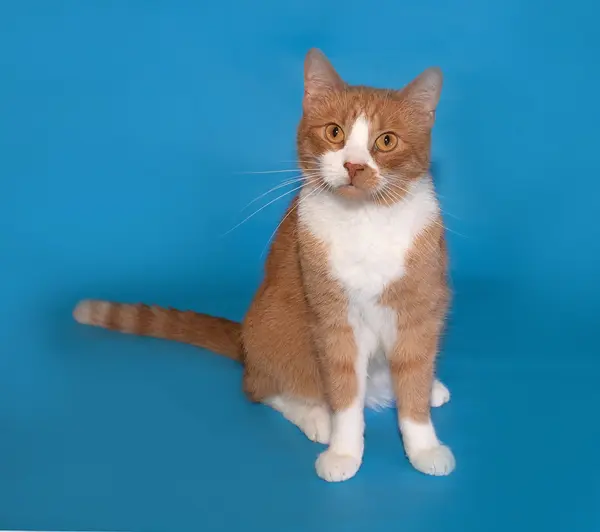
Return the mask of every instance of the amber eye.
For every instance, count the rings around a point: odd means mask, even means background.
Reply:
[[[339,125],[335,124],[330,124],[325,127],[325,135],[328,140],[333,143],[339,143],[343,142],[345,137],[344,133],[342,129]]]
[[[378,137],[375,143],[377,150],[384,152],[388,152],[392,150],[397,146],[398,142],[398,138],[395,134],[391,133],[384,133]]]

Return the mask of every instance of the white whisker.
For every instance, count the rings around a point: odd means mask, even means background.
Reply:
[[[285,181],[278,185],[261,194],[252,200],[245,206],[242,209],[242,213],[246,209],[251,205],[260,199],[277,190],[294,184],[300,182],[304,180],[304,176],[299,176],[301,177],[296,177]]]
[[[261,207],[248,216],[243,220],[237,224],[221,236],[222,237],[226,236],[234,230],[242,225],[264,209],[273,203],[286,196],[302,188],[305,185],[303,184],[295,188],[282,194]]]
[[[322,183],[309,193],[303,198],[300,199],[296,205],[292,207],[279,223],[269,238],[261,253],[261,259],[271,242],[273,238],[279,229],[286,219],[293,211],[299,207],[301,203],[314,194],[325,189],[328,186],[324,183]]]
[[[386,206],[392,206],[390,205],[394,203],[394,200],[387,189],[388,188],[384,188],[381,190],[382,196],[385,195]]]
[[[301,181],[305,179],[310,179],[318,176],[320,172],[308,172],[306,173],[300,173],[287,179],[281,183],[278,184],[267,191],[261,194],[252,200],[241,209],[241,213],[242,212],[255,202],[269,194],[274,191],[285,187]]]
[[[240,175],[248,175],[269,174],[286,173],[293,172],[297,172],[300,170],[297,168],[293,169],[276,170],[262,171],[258,171],[240,172],[236,172],[233,174]]]
[[[448,227],[442,223],[436,220],[432,220],[433,223],[437,225],[443,229],[455,234],[463,238],[467,238],[467,236],[456,231]],[[414,194],[395,183],[388,183],[392,190],[394,188],[414,197]],[[440,206],[440,214],[444,214],[443,213]],[[398,197],[399,201],[402,198]]]
[[[405,193],[411,195],[413,194],[408,190],[404,188],[390,180],[388,176],[383,176],[388,180],[387,184],[391,186],[401,190]],[[440,209],[443,215],[446,215],[460,221],[461,219],[457,216],[444,209],[442,209],[440,204]],[[443,196],[436,191],[436,196],[439,198],[443,198]],[[463,236],[465,235],[460,235]]]

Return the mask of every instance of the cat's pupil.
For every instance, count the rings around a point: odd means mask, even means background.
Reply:
[[[384,138],[384,143],[386,146],[390,144],[390,136],[388,135],[387,134]]]
[[[333,137],[337,137],[338,133],[339,133],[339,129],[338,127],[334,127],[332,131],[332,133]]]

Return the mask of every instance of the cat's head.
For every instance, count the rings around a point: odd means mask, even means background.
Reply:
[[[442,85],[442,74],[438,68],[427,69],[404,88],[397,90],[388,90],[346,85],[320,50],[313,49],[308,52],[305,61],[303,112],[298,131],[298,145],[299,163],[307,179],[308,186],[320,186],[343,197],[389,203],[402,198],[410,182],[426,174],[430,163],[430,137]]]

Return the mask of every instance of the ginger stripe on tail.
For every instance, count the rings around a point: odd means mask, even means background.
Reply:
[[[73,313],[76,320],[80,323],[109,329],[135,335],[148,336],[190,344],[209,350],[238,361],[242,361],[241,324],[226,319],[188,311],[182,311],[141,304],[128,304],[95,300],[84,300],[79,303]]]

